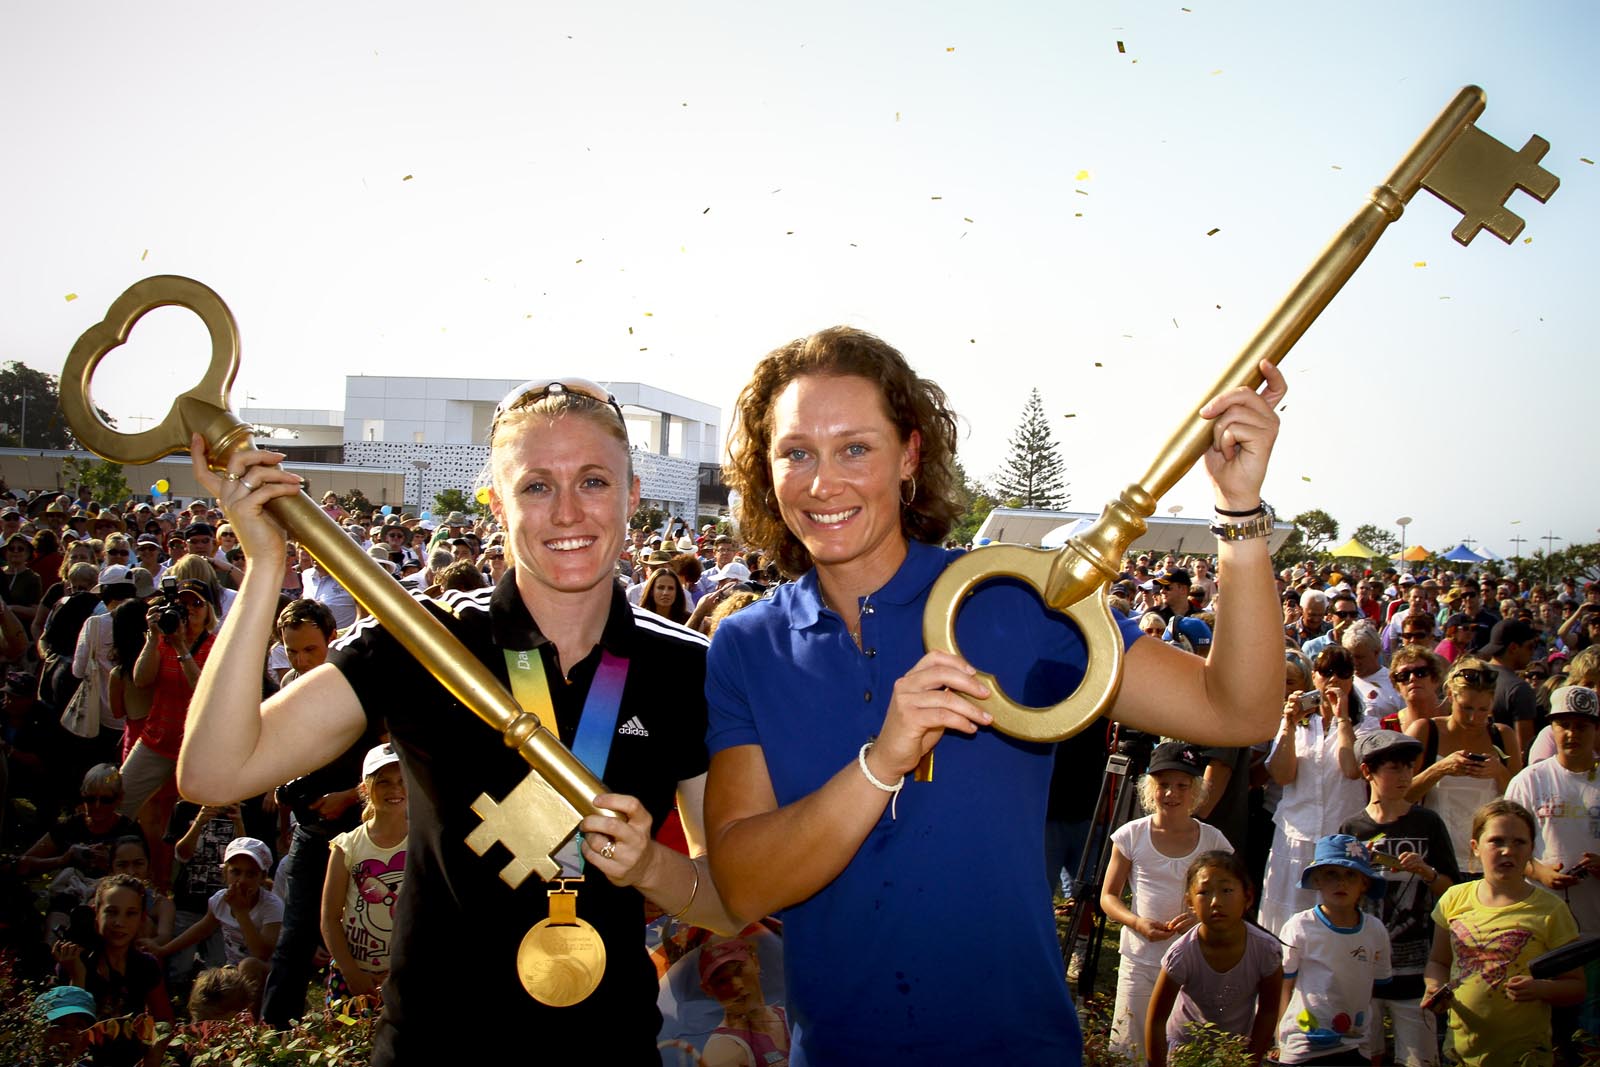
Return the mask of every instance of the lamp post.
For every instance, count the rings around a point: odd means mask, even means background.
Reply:
[[[1412,523],[1414,517],[1408,516],[1401,516],[1395,520],[1397,525],[1401,528],[1402,536],[1401,568],[1402,572],[1409,571],[1408,561],[1405,559],[1407,527]]]
[[[431,468],[431,462],[422,460],[411,460],[417,471],[418,489],[418,516],[420,517],[424,507],[423,472]]]

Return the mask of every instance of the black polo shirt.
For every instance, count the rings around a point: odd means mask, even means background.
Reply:
[[[397,911],[393,970],[384,987],[385,1013],[375,1041],[374,1064],[429,1063],[468,1032],[475,1062],[518,1062],[536,1054],[542,1061],[657,1063],[657,977],[645,949],[643,895],[591,873],[580,889],[577,911],[605,940],[608,965],[600,987],[584,1001],[565,1009],[548,1008],[528,995],[517,978],[516,951],[525,931],[548,915],[548,885],[533,875],[514,891],[498,875],[512,855],[498,843],[480,858],[464,842],[480,821],[470,806],[483,791],[502,800],[531,770],[498,733],[455,699],[374,620],[362,620],[329,654],[362,701],[371,725],[386,723],[406,775],[410,824],[405,878]],[[504,650],[538,649],[550,682],[560,740],[570,748],[603,648],[629,663],[607,768],[593,768],[613,791],[638,797],[659,828],[674,804],[677,784],[707,771],[704,677],[707,641],[702,635],[630,606],[618,589],[599,645],[563,679],[554,645],[540,633],[508,572],[496,588],[419,599],[506,685]]]

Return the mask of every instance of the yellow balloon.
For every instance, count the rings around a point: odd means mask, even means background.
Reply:
[[[490,489],[486,485],[478,489],[476,495],[477,502],[481,505],[488,505],[490,501]]]
[[[170,489],[170,484],[168,480],[163,478],[158,480],[155,484],[155,487],[159,493],[164,494],[168,493]]]

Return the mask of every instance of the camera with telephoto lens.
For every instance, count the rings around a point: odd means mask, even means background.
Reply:
[[[185,620],[188,613],[177,595],[178,579],[171,577],[164,577],[161,581],[160,589],[156,602],[158,608],[157,625],[162,632],[169,636],[176,633]]]

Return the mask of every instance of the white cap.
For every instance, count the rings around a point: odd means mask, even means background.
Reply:
[[[399,757],[388,742],[374,747],[368,751],[364,758],[362,770],[363,778],[372,776],[388,765],[399,763]]]
[[[272,859],[270,849],[263,841],[250,837],[240,837],[230,841],[226,847],[223,859],[223,864],[237,855],[246,855],[253,859],[262,871],[266,872],[271,869]]]
[[[742,582],[750,580],[750,571],[742,561],[734,560],[718,572],[718,580],[732,578]]]

